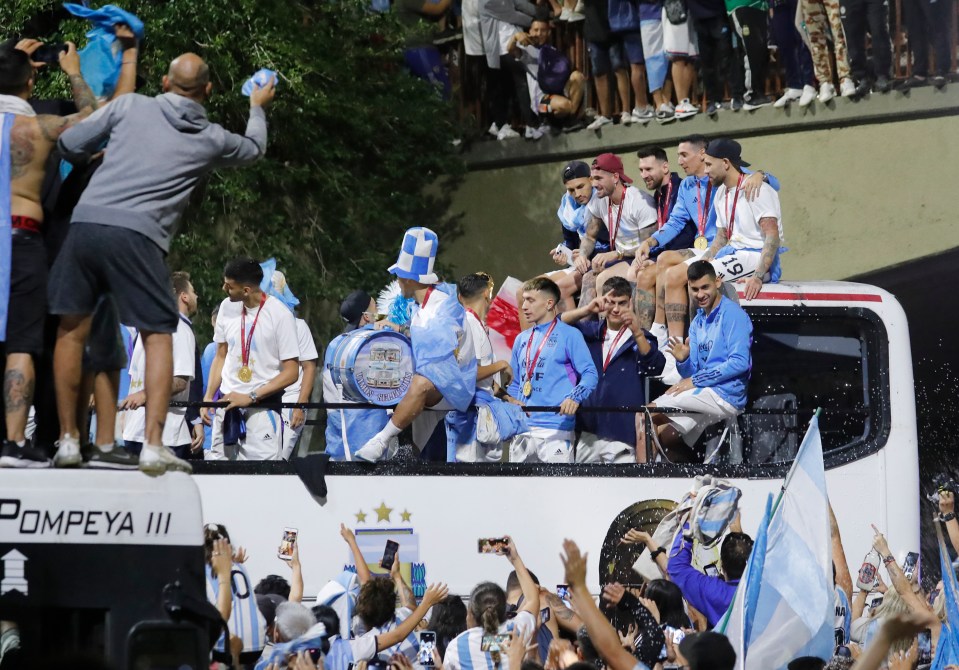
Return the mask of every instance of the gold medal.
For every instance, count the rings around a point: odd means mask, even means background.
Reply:
[[[525,398],[530,398],[532,391],[532,386],[531,381],[527,380],[524,384],[522,391]]]
[[[709,245],[707,238],[701,235],[695,238],[694,243],[694,248],[700,251],[704,251],[708,249]]]
[[[241,382],[247,383],[252,381],[253,375],[252,368],[244,364],[238,371],[238,377]]]

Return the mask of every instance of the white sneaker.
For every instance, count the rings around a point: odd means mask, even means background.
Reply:
[[[647,105],[643,108],[634,108],[631,113],[632,119],[634,123],[640,123],[645,124],[655,118],[655,112],[652,106]]]
[[[54,457],[54,465],[59,468],[76,467],[82,463],[82,458],[78,438],[68,435],[57,442],[57,452]]]
[[[695,115],[699,112],[698,108],[691,104],[690,99],[683,99],[675,108],[675,114],[676,118],[681,119],[687,118]]]
[[[571,11],[566,21],[570,23],[573,23],[585,20],[585,15],[579,12],[575,11]]]
[[[499,132],[499,128],[495,122],[491,124],[491,125],[487,131],[488,134],[494,137],[497,137]]]
[[[631,112],[627,112],[623,111],[620,116],[620,121],[621,125],[627,125],[625,126],[631,125],[633,120]]]
[[[778,99],[777,99],[773,105],[776,108],[783,108],[787,106],[792,102],[801,98],[803,93],[803,89],[787,88],[782,96]]]
[[[499,131],[497,135],[497,140],[502,141],[508,139],[518,138],[521,137],[519,133],[513,129],[509,124],[505,124]]]
[[[845,78],[841,80],[840,89],[840,95],[843,97],[849,97],[855,94],[856,90],[856,87],[853,81],[849,78]]]
[[[378,435],[375,436],[362,447],[353,454],[356,460],[371,462],[377,462],[383,459],[384,454],[386,454],[390,446],[388,441]]]
[[[559,17],[558,16],[558,20],[563,21],[569,21],[569,18],[572,13],[570,9],[563,8]]]
[[[598,130],[602,127],[606,125],[612,124],[612,120],[604,116],[599,115],[587,126],[587,130]]]
[[[574,8],[573,12],[578,13],[583,13],[585,8],[584,0],[578,0]]]
[[[817,92],[814,86],[806,84],[803,89],[798,103],[800,107],[806,107],[814,101],[817,97]]]
[[[179,471],[192,474],[192,466],[187,462],[176,457],[169,447],[156,447],[144,444],[139,457],[138,470],[149,476],[159,476],[169,471]]]
[[[836,91],[834,85],[830,83],[823,83],[820,88],[818,99],[821,103],[826,103],[836,97]]]
[[[541,139],[545,133],[541,129],[532,127],[533,126],[527,126],[525,129],[525,139],[535,141]]]

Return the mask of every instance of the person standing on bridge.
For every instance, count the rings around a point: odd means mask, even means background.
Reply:
[[[71,228],[52,272],[49,290],[50,312],[61,316],[54,359],[54,367],[61,432],[55,463],[61,467],[74,467],[82,463],[75,407],[81,379],[81,357],[97,298],[108,291],[115,297],[122,322],[139,329],[146,353],[146,410],[145,443],[139,459],[139,469],[154,477],[171,469],[191,472],[191,467],[161,442],[173,378],[172,335],[179,322],[165,259],[175,228],[199,179],[211,169],[249,164],[265,155],[268,131],[264,109],[274,98],[274,80],[250,94],[250,114],[245,135],[236,135],[209,121],[203,105],[212,91],[209,68],[199,56],[188,52],[175,59],[163,79],[163,94],[153,98],[135,94],[122,96],[59,136],[59,150],[68,161],[84,163],[109,139],[110,148],[74,210]]]

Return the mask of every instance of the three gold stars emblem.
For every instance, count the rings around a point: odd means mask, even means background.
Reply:
[[[376,512],[376,522],[382,522],[391,523],[391,516],[395,509],[387,506],[382,500],[380,506],[372,508],[372,512]],[[354,514],[357,523],[366,523],[368,514],[362,510],[360,510]],[[401,512],[398,512],[402,522],[411,522],[412,513],[405,509]]]

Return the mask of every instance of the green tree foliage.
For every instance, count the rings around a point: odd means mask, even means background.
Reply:
[[[143,19],[147,36],[141,47],[139,71],[145,83],[140,93],[156,95],[169,62],[181,52],[194,51],[209,62],[215,92],[206,107],[212,120],[241,133],[248,115],[248,102],[239,91],[244,80],[262,66],[280,72],[276,101],[269,111],[270,143],[266,159],[248,169],[218,171],[200,185],[180,228],[169,259],[171,268],[190,271],[201,299],[200,328],[208,334],[208,319],[201,317],[223,298],[221,269],[228,258],[245,253],[261,260],[274,255],[301,302],[300,311],[323,342],[341,329],[337,304],[348,291],[360,287],[374,293],[390,280],[385,269],[395,261],[403,230],[412,225],[430,226],[448,243],[458,232],[458,218],[449,214],[450,195],[465,170],[452,142],[458,133],[451,108],[428,84],[408,74],[402,64],[404,30],[392,16],[369,12],[367,0],[288,2],[284,0],[129,0],[114,2]],[[9,36],[35,37],[50,42],[71,39],[82,47],[89,23],[70,17],[53,0],[20,0],[0,4],[0,21]],[[66,96],[64,79],[45,73],[36,91],[42,95]]]

